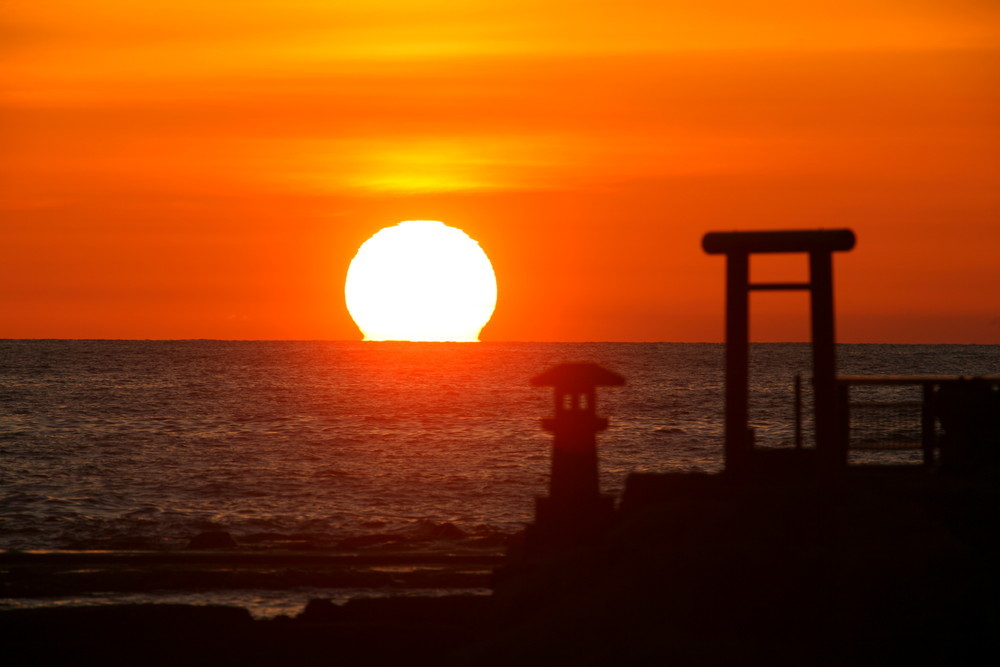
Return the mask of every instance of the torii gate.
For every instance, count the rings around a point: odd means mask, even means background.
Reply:
[[[846,464],[846,443],[841,436],[836,383],[836,364],[832,267],[832,252],[851,250],[855,244],[855,234],[849,229],[831,230],[726,232],[706,233],[701,244],[708,254],[726,254],[726,373],[725,452],[726,469],[735,472],[746,470],[753,455],[753,437],[748,425],[749,363],[749,291],[754,290],[809,290],[810,298],[816,448],[820,463],[826,470],[835,470]],[[749,256],[754,253],[809,253],[809,283],[749,283]]]

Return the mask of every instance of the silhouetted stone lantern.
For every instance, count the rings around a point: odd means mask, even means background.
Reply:
[[[596,442],[596,434],[607,428],[608,419],[596,416],[596,386],[623,386],[624,378],[593,363],[564,363],[556,366],[532,379],[532,386],[554,386],[555,404],[555,417],[542,420],[543,428],[553,434],[552,464],[549,496],[536,498],[536,521],[527,528],[527,548],[533,550],[554,546],[566,546],[584,541],[597,535],[606,528],[613,516],[614,498],[600,494]]]

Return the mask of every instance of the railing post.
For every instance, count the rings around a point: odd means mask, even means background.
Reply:
[[[845,382],[840,383],[835,383],[836,409],[836,423],[833,438],[837,446],[838,450],[842,452],[844,462],[846,463],[850,445],[850,425],[851,421],[850,406],[850,385]]]
[[[937,445],[934,403],[935,392],[933,383],[925,382],[922,386],[921,429],[921,443],[924,465],[929,466],[934,463],[934,451]]]
[[[802,385],[801,374],[796,374],[794,381],[794,443],[796,449],[803,449],[802,421]]]

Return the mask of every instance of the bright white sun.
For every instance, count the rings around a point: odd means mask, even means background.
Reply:
[[[477,242],[459,229],[447,226],[440,221],[404,221],[380,230],[361,246],[348,269],[345,286],[347,309],[367,340],[444,341],[477,341],[480,332],[495,310],[497,292],[496,280],[491,263]]]

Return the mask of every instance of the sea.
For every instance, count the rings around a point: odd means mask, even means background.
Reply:
[[[172,551],[186,548],[199,533],[226,531],[241,547],[265,551],[301,548],[346,551],[389,544],[397,549],[437,542],[496,551],[532,519],[534,498],[547,492],[551,439],[540,421],[554,412],[552,388],[532,386],[531,379],[559,362],[594,362],[625,377],[626,385],[598,389],[597,412],[610,422],[598,439],[602,491],[619,497],[630,472],[714,472],[722,469],[723,344],[636,343],[462,343],[220,341],[0,340],[0,549],[12,552]],[[810,346],[793,343],[751,346],[751,420],[758,446],[796,446],[795,378],[801,376],[803,446],[811,446],[809,410]],[[844,375],[994,374],[1000,371],[1000,345],[856,345],[838,345],[838,371]],[[919,441],[919,387],[861,388],[859,403],[886,403],[884,416],[852,426],[852,463],[920,464],[920,451],[900,444]]]

